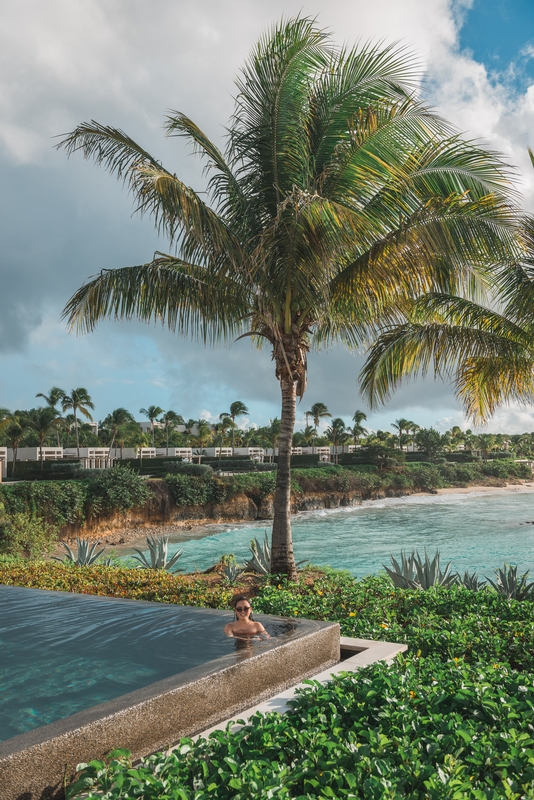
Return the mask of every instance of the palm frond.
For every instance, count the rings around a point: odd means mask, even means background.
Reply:
[[[112,270],[105,270],[78,290],[65,306],[64,315],[70,327],[81,334],[93,330],[98,322],[104,318],[127,319],[137,318],[145,322],[160,322],[173,331],[197,337],[204,341],[216,341],[222,338],[233,338],[243,331],[242,320],[249,308],[248,297],[239,284],[219,274],[216,287],[209,273],[204,267],[188,263],[169,255],[157,254],[158,257],[148,264]]]

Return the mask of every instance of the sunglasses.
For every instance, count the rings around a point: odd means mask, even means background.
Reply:
[[[251,610],[251,608],[250,606],[242,607],[244,606],[239,606],[234,609],[238,612],[245,612]]]

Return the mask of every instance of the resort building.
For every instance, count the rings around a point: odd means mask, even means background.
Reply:
[[[41,461],[41,450],[42,452],[42,460],[50,461],[51,460],[59,460],[63,459],[63,447],[55,447],[43,446],[42,449],[38,447],[24,447],[18,448],[16,457],[18,461]],[[7,450],[7,455],[8,461],[13,461],[13,450],[9,447]]]
[[[187,461],[191,461],[193,452],[192,448],[186,447],[171,447],[167,448],[156,448],[156,454],[157,458],[166,458],[164,457],[181,458]]]
[[[7,447],[0,447],[0,482],[6,478],[7,474],[7,462],[8,458],[7,451]]]

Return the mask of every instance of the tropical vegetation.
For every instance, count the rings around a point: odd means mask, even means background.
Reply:
[[[204,159],[211,174],[207,187],[209,203],[121,130],[93,122],[81,124],[58,145],[104,165],[130,188],[138,211],[151,214],[159,231],[167,235],[177,254],[160,253],[143,266],[105,270],[82,287],[68,302],[65,313],[73,329],[90,332],[103,317],[157,319],[179,334],[193,334],[207,341],[246,336],[270,346],[282,397],[277,478],[272,539],[272,569],[295,577],[290,521],[290,457],[297,401],[306,391],[308,349],[339,340],[352,347],[360,346],[382,326],[406,316],[422,293],[472,293],[496,267],[509,263],[517,235],[517,213],[511,201],[509,171],[495,155],[465,140],[416,97],[418,77],[412,57],[400,48],[368,45],[339,49],[312,19],[300,18],[282,21],[258,41],[237,82],[236,103],[224,154],[183,112],[172,112],[166,120],[167,134],[187,140]]]

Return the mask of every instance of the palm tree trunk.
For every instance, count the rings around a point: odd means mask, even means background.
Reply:
[[[73,405],[74,424],[75,428],[76,439],[77,451],[77,455],[78,459],[80,458],[79,447],[79,432],[78,428],[76,412],[76,409]]]
[[[290,580],[297,580],[297,575],[292,544],[291,523],[291,482],[290,465],[292,440],[296,416],[296,385],[294,381],[282,375],[280,381],[282,397],[281,428],[278,443],[278,464],[274,503],[274,514],[272,536],[271,573],[285,573]]]

